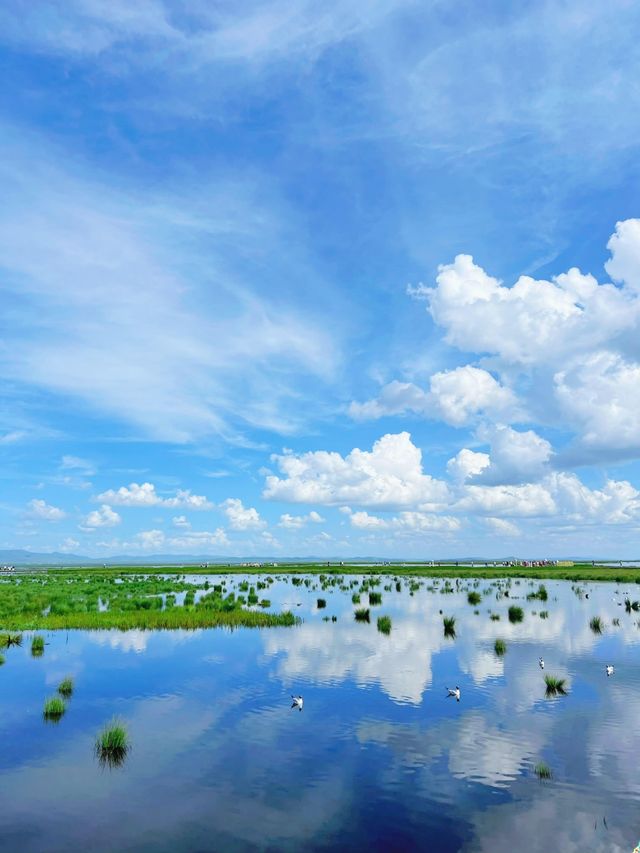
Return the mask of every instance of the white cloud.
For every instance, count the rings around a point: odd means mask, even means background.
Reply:
[[[121,516],[116,512],[107,504],[103,504],[100,508],[89,513],[80,526],[80,529],[90,532],[99,528],[106,528],[113,527],[121,523]]]
[[[352,417],[359,420],[379,418],[385,416],[402,414],[409,411],[433,419],[440,419],[453,426],[463,426],[480,416],[489,416],[493,419],[519,419],[523,416],[518,411],[515,395],[502,385],[486,370],[467,365],[432,375],[430,381],[430,389],[428,393],[413,384],[394,381],[383,387],[378,397],[362,404],[354,403],[350,405],[349,412]]]
[[[184,551],[199,550],[203,548],[225,546],[229,544],[229,540],[223,528],[218,528],[214,531],[190,531],[181,536],[166,536],[162,530],[154,529],[141,532],[137,534],[133,543],[127,543],[124,547],[139,547],[147,551],[157,551],[161,549]]]
[[[322,505],[350,504],[363,507],[431,509],[447,501],[449,492],[446,484],[422,472],[422,453],[412,442],[408,432],[387,434],[375,442],[371,451],[353,450],[345,457],[336,452],[314,451],[297,455],[290,453],[271,457],[284,476],[267,475],[263,496],[268,499],[295,503],[316,503]]]
[[[296,516],[286,513],[281,515],[278,526],[291,530],[299,529],[305,526],[309,523],[314,523],[316,524],[323,523],[325,520],[320,514],[312,510],[307,515],[301,516]]]
[[[608,352],[599,352],[586,357],[569,369],[557,372],[554,377],[556,397],[561,407],[565,419],[580,431],[584,445],[601,448],[640,449],[640,362],[629,363],[616,354]]]
[[[489,465],[484,467],[475,478],[475,482],[492,483],[520,483],[538,479],[547,471],[548,464],[553,454],[551,444],[531,430],[517,431],[507,426],[499,425],[494,427],[481,427],[477,432],[478,438],[490,443]]]
[[[229,525],[231,529],[240,531],[258,529],[265,527],[266,523],[261,518],[257,510],[252,507],[245,507],[240,499],[236,498],[229,498],[220,505],[229,521]]]
[[[97,496],[96,500],[116,505],[134,507],[149,507],[186,508],[190,510],[205,510],[210,509],[214,506],[206,497],[192,494],[189,490],[178,489],[174,497],[164,498],[157,494],[155,486],[148,482],[140,484],[134,482],[127,487],[123,486],[116,490],[110,489]]]
[[[476,452],[463,447],[456,455],[447,462],[447,470],[450,476],[455,480],[464,481],[478,475],[490,465],[491,461],[489,454],[482,452]]]
[[[48,504],[43,499],[33,499],[28,504],[29,510],[29,514],[38,518],[53,522],[60,521],[66,517],[66,513],[62,509]]]
[[[366,530],[385,530],[410,534],[435,531],[442,532],[455,532],[461,528],[461,522],[459,518],[439,515],[435,515],[414,511],[402,511],[396,517],[384,518],[372,515],[365,511],[357,511],[350,515],[351,525],[356,528]]]
[[[495,533],[502,536],[515,537],[521,535],[521,530],[512,522],[505,519],[489,517],[484,520],[485,522],[490,529]]]
[[[640,292],[640,219],[630,219],[625,221],[617,222],[615,232],[607,244],[612,256],[605,264],[605,269],[614,281],[622,282],[630,288]]]
[[[71,552],[77,550],[80,546],[80,542],[72,537],[67,537],[62,543],[59,550],[66,552]]]
[[[61,460],[60,468],[66,470],[75,470],[80,472],[85,476],[92,476],[95,472],[95,466],[88,460],[72,455],[64,455]]]
[[[191,524],[184,514],[179,516],[172,517],[172,522],[175,527],[182,528],[190,528]]]

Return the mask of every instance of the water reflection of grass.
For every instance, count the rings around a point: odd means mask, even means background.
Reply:
[[[356,621],[366,622],[370,622],[370,610],[367,608],[359,608],[355,610],[354,615]]]

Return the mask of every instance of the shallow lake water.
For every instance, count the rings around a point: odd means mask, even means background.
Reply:
[[[513,581],[505,598],[491,581],[463,582],[454,593],[428,590],[428,579],[410,596],[407,577],[399,593],[390,577],[381,579],[382,605],[371,608],[371,624],[354,622],[351,590],[310,588],[280,578],[259,594],[271,600],[274,611],[290,607],[303,621],[295,628],[145,632],[48,632],[44,656],[32,659],[28,632],[22,647],[5,650],[6,664],[0,668],[0,852],[5,853],[105,853],[119,850],[140,853],[271,850],[425,850],[433,853],[539,851],[630,853],[640,838],[640,612],[625,613],[624,597],[640,598],[640,585],[582,584],[579,596],[568,582],[547,581],[548,602],[525,599],[539,585]],[[127,721],[132,747],[122,767],[102,768],[94,755],[95,734],[115,715]],[[66,674],[75,677],[75,691],[59,724],[43,721],[42,704]],[[568,695],[547,699],[543,673],[567,678]],[[441,611],[456,618],[456,639],[444,637]],[[524,622],[510,625],[506,612],[513,603],[525,609]],[[553,779],[541,782],[533,771],[540,761],[551,767]],[[376,616],[392,616],[390,635],[377,631]],[[483,595],[476,615],[466,596],[472,587]],[[588,625],[595,614],[604,619],[604,632],[598,636]],[[304,695],[304,711],[291,710],[291,693]],[[499,658],[493,649],[496,637],[507,641],[507,653]],[[461,702],[447,698],[446,686],[461,687]],[[227,588],[236,588],[242,577],[227,578]],[[615,675],[606,677],[607,663],[615,664]],[[326,598],[326,608],[317,610],[317,597]],[[362,579],[345,575],[346,585]]]

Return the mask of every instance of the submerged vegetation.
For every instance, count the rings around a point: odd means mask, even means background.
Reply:
[[[120,766],[124,761],[130,748],[128,733],[125,726],[121,721],[114,719],[100,732],[96,739],[95,749],[97,758],[103,766],[112,767]]]

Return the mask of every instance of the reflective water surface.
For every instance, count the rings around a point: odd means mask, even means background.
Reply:
[[[317,577],[306,587],[281,577],[265,592],[275,611],[290,606],[304,621],[296,628],[152,632],[60,632],[47,634],[44,656],[32,658],[28,633],[22,647],[5,650],[6,663],[0,669],[0,852],[14,853],[137,851],[358,850],[492,851],[601,851],[630,853],[640,837],[640,612],[626,612],[624,598],[640,599],[640,585],[546,583],[548,601],[525,600],[539,585],[515,581],[501,590],[492,581],[463,582],[450,593],[424,579],[411,596],[406,577],[398,593],[391,577],[381,579],[382,604],[371,608],[371,623],[358,622],[352,598],[363,579],[345,575],[347,590],[321,589]],[[122,767],[102,768],[93,753],[96,734],[114,715],[126,721],[133,746]],[[75,691],[59,724],[43,722],[42,705],[66,674],[75,677]],[[566,678],[567,696],[545,697],[544,673]],[[444,636],[442,616],[456,616],[456,639]],[[524,621],[511,625],[506,614],[511,604],[524,608]],[[389,636],[376,630],[377,615],[390,615],[393,625]],[[533,768],[542,761],[552,769],[552,780],[538,780]],[[291,693],[304,695],[304,711],[291,710]],[[499,658],[493,649],[496,637],[507,641],[507,653]],[[481,603],[474,608],[466,599],[470,588],[482,593]],[[588,622],[596,615],[603,619],[604,633],[594,633]],[[461,687],[461,702],[447,698],[447,686]],[[608,663],[616,665],[613,677],[604,672]],[[319,596],[327,600],[325,609],[315,607]]]

